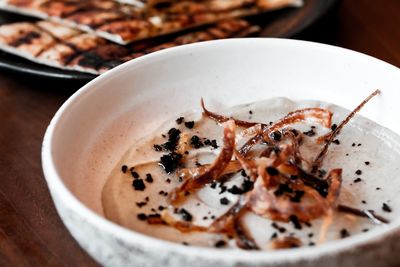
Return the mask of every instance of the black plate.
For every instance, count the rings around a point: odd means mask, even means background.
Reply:
[[[263,29],[260,35],[262,37],[276,37],[289,38],[299,33],[316,21],[330,9],[337,0],[305,0],[305,5],[300,9],[295,8],[276,11],[253,17],[248,19],[253,23],[259,24]],[[83,82],[91,81],[96,75],[72,71],[63,70],[35,63],[30,61],[4,52],[0,52],[0,69],[45,78]],[[4,24],[14,22],[32,20],[22,16],[0,11],[0,24]]]

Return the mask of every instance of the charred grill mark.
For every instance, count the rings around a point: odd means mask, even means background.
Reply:
[[[42,35],[39,33],[35,31],[32,31],[28,32],[24,35],[15,40],[10,43],[9,44],[9,45],[14,47],[18,47],[25,44],[31,44],[33,40],[40,38]]]

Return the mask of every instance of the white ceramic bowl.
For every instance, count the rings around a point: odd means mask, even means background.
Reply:
[[[65,225],[83,248],[100,263],[109,266],[162,266],[167,267],[192,266],[297,266],[386,266],[400,263],[400,257],[395,256],[400,250],[399,234],[400,220],[395,220],[387,226],[343,240],[330,242],[321,246],[271,252],[257,252],[222,250],[207,248],[188,247],[152,238],[123,228],[102,217],[100,193],[108,173],[114,166],[118,159],[133,141],[155,127],[167,117],[198,107],[200,97],[206,97],[211,108],[217,105],[229,106],[277,96],[284,96],[294,99],[314,99],[332,102],[350,109],[374,89],[379,87],[383,92],[382,96],[370,103],[363,114],[400,134],[400,70],[392,65],[359,53],[340,48],[308,42],[279,39],[237,39],[201,43],[165,50],[145,56],[122,65],[97,78],[75,93],[59,110],[48,127],[43,143],[42,154],[44,174],[57,209]]]

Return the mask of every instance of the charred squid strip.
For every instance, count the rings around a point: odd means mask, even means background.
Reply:
[[[343,128],[355,115],[358,112],[374,97],[379,94],[380,94],[380,90],[376,90],[371,94],[350,113],[339,125],[333,132],[329,134],[329,138],[321,151],[316,158],[313,163],[312,172],[314,173],[319,169],[322,164],[323,160],[327,153],[330,145],[334,139],[340,132]]]
[[[326,199],[330,206],[333,207],[335,206],[340,193],[342,181],[342,169],[334,169],[330,171],[330,172],[327,179],[329,183],[328,195],[327,195]]]
[[[319,123],[325,127],[330,128],[331,126],[331,122],[332,114],[329,110],[320,108],[307,108],[303,109],[300,109],[289,113],[283,118],[275,122],[271,125],[269,127],[265,128],[264,135],[269,134],[277,130],[279,130],[289,125],[303,121],[310,120],[308,119],[313,119],[318,123]]]
[[[268,189],[264,181],[270,181],[272,178],[266,171],[264,167],[258,167],[259,175],[252,191],[248,193],[247,198],[248,207],[255,213],[261,216],[267,217],[273,220],[282,221],[286,222],[291,220],[292,216],[296,216],[300,222],[307,222],[316,218],[320,217],[325,214],[328,209],[329,209],[327,201],[320,196],[316,191],[311,188],[304,186],[302,188],[307,195],[308,195],[315,200],[311,203],[299,203],[290,201],[290,199],[286,199],[282,197],[277,197],[270,191]]]
[[[390,223],[388,222],[390,221],[380,215],[376,215],[373,211],[367,210],[361,210],[351,207],[344,205],[340,204],[337,206],[337,210],[340,212],[351,214],[359,217],[368,218],[373,222],[379,225],[383,223],[386,224]]]
[[[235,237],[236,243],[238,247],[243,249],[250,250],[258,250],[259,248],[253,238],[249,235],[247,231],[244,227],[241,222],[241,218],[246,210],[245,207],[245,200],[242,195],[237,202],[224,214],[214,221],[209,228],[209,232],[218,233],[223,233]]]
[[[248,128],[256,125],[260,123],[253,122],[249,122],[236,119],[228,117],[214,113],[210,111],[205,108],[204,100],[202,98],[201,100],[201,106],[203,110],[203,114],[210,118],[211,119],[219,123],[223,123],[229,121],[229,120],[233,120],[237,126],[244,127]]]
[[[246,155],[250,151],[252,147],[258,143],[263,139],[268,142],[271,142],[270,134],[292,124],[310,119],[314,119],[325,127],[331,127],[331,122],[332,114],[329,110],[320,108],[305,108],[288,113],[284,118],[278,120],[271,125],[261,124],[262,132],[258,133],[253,137],[246,142],[239,151],[242,155]]]
[[[201,188],[205,185],[219,179],[221,175],[230,162],[232,157],[235,144],[235,124],[233,120],[230,120],[223,124],[224,126],[223,146],[219,155],[215,161],[211,165],[205,173],[193,179],[189,179],[183,182],[181,186],[172,191],[170,195],[170,199],[171,203],[178,203],[187,192],[191,192]]]
[[[211,165],[212,164],[208,164],[199,167],[182,169],[177,172],[178,176],[179,177],[184,181],[190,179],[196,179],[200,176],[205,174],[209,169]],[[241,165],[239,161],[230,161],[226,167],[221,174],[221,176],[238,172],[241,168]]]

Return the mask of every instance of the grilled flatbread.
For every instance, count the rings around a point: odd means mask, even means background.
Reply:
[[[110,0],[0,0],[0,8],[29,15],[52,20],[67,26],[74,27],[84,31],[92,33],[116,43],[124,44],[143,39],[168,34],[230,18],[256,14],[270,10],[291,6],[298,6],[302,5],[302,0],[228,0],[178,1],[174,0],[150,2],[145,8],[140,8]]]
[[[83,32],[52,22],[47,21],[14,23],[0,26],[0,49],[5,51],[28,59],[35,62],[63,69],[72,70],[96,74],[100,74],[122,63],[134,58],[159,50],[184,44],[217,39],[248,36],[257,32],[260,30],[258,26],[253,26],[244,20],[236,19],[221,22],[213,26],[208,27],[203,30],[182,35],[163,42],[154,40],[145,41],[125,46],[114,44],[104,39],[88,33]]]

